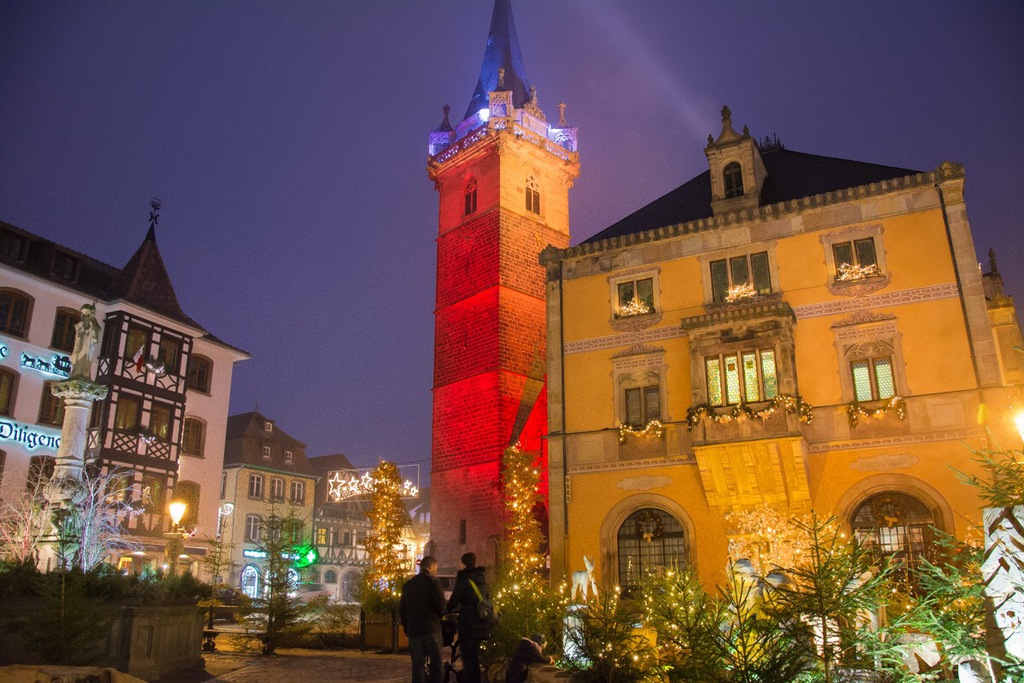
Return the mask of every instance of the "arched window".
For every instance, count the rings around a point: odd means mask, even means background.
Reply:
[[[850,524],[855,538],[881,561],[886,560],[896,568],[896,575],[912,590],[916,583],[914,575],[923,559],[931,559],[931,550],[933,546],[933,528],[938,524],[932,512],[922,501],[908,494],[894,491],[886,491],[868,497],[854,510]]]
[[[12,411],[15,387],[17,377],[14,373],[0,367],[0,415],[10,415]]]
[[[246,595],[254,599],[260,597],[260,573],[257,567],[248,564],[241,572],[241,591]]]
[[[341,601],[348,603],[355,603],[359,601],[359,572],[355,571],[349,571],[343,575],[342,580]]]
[[[180,524],[182,528],[189,529],[194,529],[198,523],[198,516],[200,501],[200,485],[192,481],[180,481],[175,485],[173,500],[181,501],[186,503],[186,510]]]
[[[205,424],[201,419],[192,417],[187,417],[183,420],[181,453],[201,457],[203,456],[205,433]]]
[[[723,171],[723,175],[725,198],[730,198],[742,196],[744,192],[742,172],[742,168],[738,162],[731,162],[724,167]]]
[[[331,570],[325,570],[323,577],[323,583],[328,584],[333,584],[337,583],[337,575],[335,571]]]
[[[211,360],[203,356],[192,355],[189,360],[189,364],[187,380],[187,385],[188,389],[198,391],[204,393],[209,394],[211,389],[212,371],[213,364]]]
[[[638,586],[642,579],[659,568],[675,569],[684,566],[688,560],[687,538],[684,527],[674,516],[663,510],[652,508],[644,508],[631,513],[619,528],[617,535],[619,582],[625,592]]]
[[[18,291],[10,289],[2,289],[0,293],[0,332],[13,336],[23,338],[27,337],[31,306],[31,299],[26,295]]]
[[[475,178],[470,178],[466,185],[464,208],[464,215],[470,215],[476,212],[477,208],[477,182]]]
[[[889,399],[898,394],[894,369],[894,359],[896,355],[896,349],[891,341],[880,339],[853,344],[845,349],[845,356],[849,364],[854,400],[861,402]]]
[[[525,192],[526,210],[539,215],[541,211],[540,204],[540,198],[539,185],[535,178],[532,176],[526,180]]]
[[[44,382],[40,407],[38,422],[44,424],[58,426],[62,426],[64,417],[65,407],[64,399],[56,396],[52,392],[52,388],[55,382]]]
[[[69,352],[73,351],[75,339],[75,327],[81,319],[80,312],[67,308],[58,308],[55,315],[54,324],[51,339],[51,347],[57,349]]]

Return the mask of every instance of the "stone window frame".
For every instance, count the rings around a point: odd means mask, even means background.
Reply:
[[[599,585],[620,585],[617,537],[619,529],[630,515],[644,508],[657,508],[672,515],[682,525],[687,541],[687,564],[696,570],[699,566],[698,544],[696,542],[696,526],[689,513],[680,502],[670,497],[655,493],[646,492],[633,495],[619,501],[609,509],[601,523],[599,531],[600,547],[605,549],[601,558],[605,561],[597,563],[600,574]]]
[[[614,330],[634,330],[649,327],[661,321],[664,312],[662,302],[660,282],[661,268],[657,266],[648,266],[620,271],[607,277],[607,281],[609,289],[609,323]],[[626,316],[619,315],[618,288],[620,284],[628,282],[636,282],[648,278],[652,280],[653,298],[653,309],[650,313]]]
[[[248,498],[253,499],[262,500],[263,496],[264,483],[264,479],[263,475],[256,473],[250,473],[248,483]]]
[[[779,360],[780,354],[777,339],[762,339],[758,340],[724,344],[702,354],[701,376],[703,380],[703,397],[705,402],[714,407],[726,407],[742,404],[761,403],[772,400],[780,394]],[[739,390],[742,398],[737,402],[729,402],[727,385],[724,380],[725,374],[724,361],[726,357],[737,357],[739,365]],[[755,353],[757,361],[757,373],[758,395],[753,400],[747,396],[742,367],[743,354]],[[709,390],[710,382],[707,372],[707,360],[716,359],[722,362],[718,379],[721,384],[722,403],[712,403]],[[775,368],[775,394],[768,397],[765,389],[763,352],[772,351]]]
[[[626,389],[642,388],[656,384],[659,389],[659,421],[664,424],[670,421],[667,385],[667,368],[664,349],[649,347],[635,347],[613,357],[613,367],[612,376],[614,392],[616,426],[628,424],[626,408]]]
[[[213,369],[214,364],[212,360],[206,356],[199,354],[192,354],[189,359],[186,382],[188,390],[210,395],[211,393]]]
[[[723,198],[730,199],[744,196],[744,192],[743,165],[737,160],[728,160],[722,167]],[[732,187],[730,184],[730,176],[733,180]]]
[[[304,505],[306,497],[305,492],[305,482],[298,480],[292,480],[289,487],[289,501],[294,504],[299,504]]]
[[[887,264],[886,251],[883,238],[884,226],[880,223],[858,226],[849,226],[830,231],[820,236],[819,240],[823,246],[826,270],[826,286],[832,294],[843,296],[861,296],[881,290],[890,283],[892,276]],[[834,245],[872,237],[879,275],[851,281],[837,281],[838,272],[834,252]]]
[[[270,486],[269,497],[271,501],[282,502],[285,500],[285,480],[280,477],[272,477],[270,481]]]
[[[526,212],[534,214],[538,216],[542,216],[540,185],[534,174],[527,177],[524,185],[525,203]]]
[[[181,453],[187,455],[194,457],[204,457],[206,429],[206,422],[200,418],[193,416],[188,416],[183,419],[182,428]],[[196,443],[189,443],[190,439],[190,433]],[[187,450],[194,446],[196,450]],[[196,431],[198,431],[198,437],[194,436]]]
[[[867,358],[891,357],[895,395],[905,397],[911,394],[907,381],[906,365],[902,349],[902,338],[895,317],[865,312],[832,325],[835,338],[834,345],[836,350],[840,379],[841,403],[855,402],[856,396],[850,361]]]
[[[779,280],[779,270],[777,260],[777,241],[773,240],[759,244],[748,243],[734,247],[698,254],[696,258],[701,268],[701,282],[705,305],[721,306],[729,304],[722,302],[715,302],[710,267],[711,262],[725,260],[759,253],[766,252],[768,258],[770,285],[770,291],[766,294],[762,294],[757,296],[778,296],[782,291]]]
[[[263,521],[260,515],[252,513],[248,513],[246,517],[245,540],[254,543],[259,543],[262,539],[262,533]]]

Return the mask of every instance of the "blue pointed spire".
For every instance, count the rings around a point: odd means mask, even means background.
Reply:
[[[530,99],[530,86],[526,76],[510,4],[510,0],[495,0],[490,29],[479,79],[463,120],[489,106],[489,93],[499,89],[499,69],[504,69],[503,89],[512,91],[513,106],[518,108],[524,106]]]

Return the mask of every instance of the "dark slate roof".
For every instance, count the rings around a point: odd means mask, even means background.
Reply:
[[[783,149],[778,149],[761,153],[767,173],[759,204],[766,205],[920,173],[913,170],[810,154]],[[706,171],[591,237],[584,242],[595,242],[610,238],[678,224],[713,216],[711,201],[710,172]]]
[[[336,453],[336,454],[317,456],[308,458],[309,464],[322,475],[332,471],[341,470],[354,470],[356,469],[349,460],[343,453]]]
[[[504,89],[512,91],[513,106],[520,108],[530,101],[529,90],[530,86],[526,75],[509,0],[495,0],[491,23],[479,79],[463,120],[467,119],[480,110],[489,107],[489,92],[498,90],[498,68],[504,68]]]
[[[198,325],[182,311],[157,245],[155,235],[155,229],[151,225],[143,242],[107,289],[107,297],[112,300],[124,300],[154,311],[172,319],[198,327]]]
[[[309,464],[305,455],[305,444],[280,429],[273,420],[256,411],[229,416],[226,431],[225,466],[234,465],[246,465],[258,468],[297,473],[311,476],[315,474]],[[262,458],[262,444],[277,444],[282,452],[273,451],[271,461]],[[285,449],[293,452],[293,463],[285,463],[282,456]],[[268,433],[263,426],[269,421],[274,428]],[[246,439],[253,440],[247,443]]]
[[[0,229],[23,239],[28,244],[24,261],[19,261],[0,252],[0,263],[31,274],[35,276],[78,291],[95,300],[106,300],[105,290],[118,273],[118,269],[95,259],[32,233],[7,222],[0,221]],[[68,280],[55,274],[52,267],[54,257],[59,251],[78,260],[78,269],[74,280]]]

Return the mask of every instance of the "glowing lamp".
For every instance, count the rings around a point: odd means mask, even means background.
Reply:
[[[1019,434],[1020,434],[1022,439],[1024,439],[1024,412],[1017,415],[1014,419],[1015,424]]]
[[[178,527],[185,513],[187,506],[186,502],[178,501],[174,501],[169,506],[169,510],[172,522],[174,527]]]
[[[489,120],[490,112],[489,108],[482,108],[478,113],[478,117],[482,122],[486,122]]]

